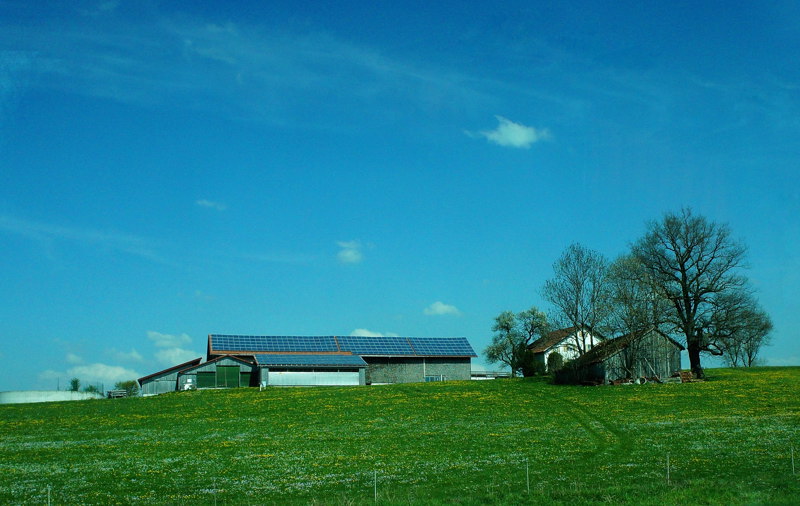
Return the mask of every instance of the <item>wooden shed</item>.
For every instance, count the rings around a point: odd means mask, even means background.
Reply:
[[[681,351],[685,349],[680,343],[661,333],[652,330],[628,334],[602,342],[580,357],[565,364],[564,368],[556,373],[556,383],[567,384],[598,383],[608,383],[615,380],[643,378],[666,378],[681,370]]]
[[[178,374],[178,390],[183,390],[209,388],[231,388],[253,386],[258,386],[258,370],[256,365],[253,361],[233,356],[220,356],[204,363],[184,369]]]
[[[177,387],[178,374],[185,369],[199,365],[202,361],[202,357],[197,358],[169,368],[137,379],[143,396],[155,395],[163,393],[175,391]]]

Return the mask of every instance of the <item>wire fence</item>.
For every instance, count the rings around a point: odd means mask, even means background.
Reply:
[[[414,489],[406,480],[397,479],[396,475],[375,469],[369,471],[354,472],[349,478],[338,481],[347,483],[345,491],[339,490],[335,493],[343,493],[354,502],[362,503],[368,498],[376,504],[386,497],[391,501],[398,491]],[[551,486],[553,482],[532,481],[542,477],[544,472],[532,473],[530,459],[526,459],[499,467],[487,483],[485,473],[476,473],[484,482],[489,496],[493,487],[512,486],[519,491],[523,490],[529,496],[547,486]],[[631,481],[646,479],[654,482],[659,480],[668,487],[679,487],[693,478],[691,468],[680,465],[687,460],[685,455],[678,459],[666,452],[660,459],[655,460],[646,476],[630,475]],[[210,504],[227,503],[257,503],[257,500],[250,501],[239,492],[226,486],[219,486],[217,479],[213,479],[210,487],[186,493],[184,497],[198,499]],[[314,489],[321,494],[330,491],[321,481],[312,486],[305,482],[300,481],[293,483],[284,483],[284,487],[250,487],[248,491],[249,496],[268,495],[273,499],[282,492],[297,499],[299,490],[314,495]],[[33,499],[39,503],[44,502],[48,505],[86,502],[80,497],[74,497],[68,492],[59,490],[49,483],[41,496],[44,501]],[[784,459],[779,459],[775,462],[774,471],[785,476],[800,479],[797,472],[795,447],[791,446],[786,452]],[[447,482],[448,472],[438,477],[439,481]],[[573,481],[568,486],[581,488],[581,482]],[[480,479],[470,484],[476,488]],[[524,475],[524,483],[520,480]]]

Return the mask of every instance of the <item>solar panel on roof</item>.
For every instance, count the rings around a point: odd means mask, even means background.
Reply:
[[[338,348],[334,338],[330,336],[249,336],[227,335],[211,335],[211,348],[215,351],[288,352],[337,352]]]
[[[231,335],[211,335],[211,349],[215,352],[267,352],[284,353],[335,352],[344,351],[359,355],[412,356],[477,356],[467,340],[463,338],[424,338],[345,336],[340,337],[326,336],[253,336]]]
[[[305,366],[303,367],[314,366],[333,367],[337,366],[358,367],[365,367],[366,364],[362,358],[356,355],[335,355],[331,354],[327,355],[301,354],[255,354],[258,365],[265,366]]]
[[[409,341],[414,350],[416,355],[433,356],[477,356],[468,341],[464,338],[408,338]]]
[[[390,355],[413,356],[414,352],[408,342],[408,338],[398,337],[376,337],[354,336],[344,336],[337,338],[342,351],[348,351],[355,354],[364,355]]]

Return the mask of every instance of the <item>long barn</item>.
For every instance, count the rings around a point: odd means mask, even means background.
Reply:
[[[175,390],[248,386],[360,385],[455,380],[470,380],[471,359],[477,356],[468,341],[464,337],[448,338],[330,336],[261,336],[218,334],[209,334],[208,339],[206,363],[194,361],[139,379],[144,395],[164,392],[166,388],[166,381],[171,381]],[[160,383],[157,388],[149,383],[157,379]]]

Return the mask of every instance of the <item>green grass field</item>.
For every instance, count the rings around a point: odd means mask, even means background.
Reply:
[[[377,499],[380,504],[591,503],[682,504],[800,504],[800,368],[767,368],[750,370],[710,370],[704,383],[603,387],[568,387],[551,385],[542,380],[505,380],[354,387],[249,389],[182,392],[157,397],[0,406],[0,504],[47,503],[49,490],[51,503],[280,504],[291,503],[352,504],[373,503],[377,475]],[[795,447],[796,475],[792,474],[791,447]],[[671,462],[668,483],[666,460]]]

